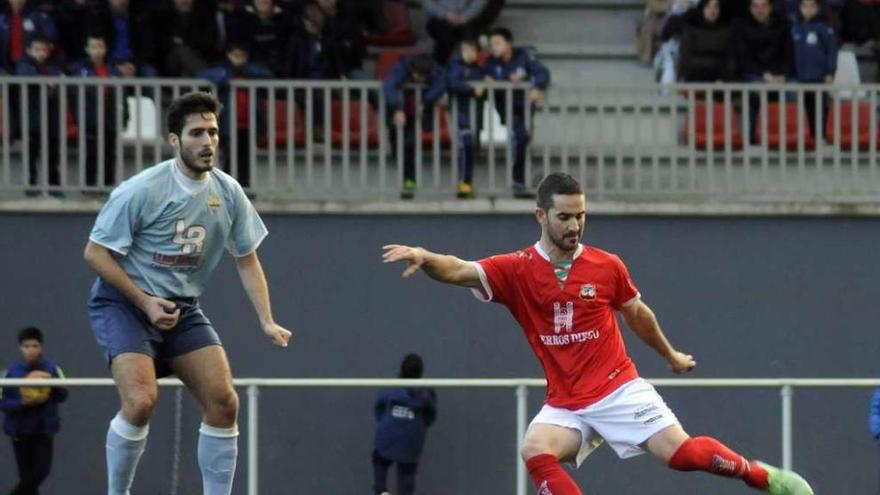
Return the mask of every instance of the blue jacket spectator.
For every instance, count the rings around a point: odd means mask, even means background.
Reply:
[[[0,409],[5,413],[4,426],[4,432],[10,436],[45,434],[54,434],[60,430],[60,421],[58,411],[58,404],[65,401],[68,394],[66,389],[59,387],[53,387],[48,401],[41,405],[30,407],[23,406],[20,388],[16,387],[0,388]],[[3,378],[24,378],[30,373],[36,371],[43,371],[55,378],[64,378],[64,373],[60,366],[48,360],[42,358],[37,361],[29,364],[22,361],[13,363],[2,375]]]
[[[444,70],[427,53],[403,57],[397,61],[383,82],[383,90],[388,108],[387,114],[393,148],[397,154],[398,129],[403,128],[403,161],[404,181],[401,199],[412,199],[416,190],[415,149],[417,139],[414,119],[421,119],[422,131],[433,130],[433,106],[443,95],[446,89],[446,78]],[[421,102],[423,109],[421,115],[417,115],[414,91],[405,89],[406,84],[421,84]],[[417,141],[421,142],[420,135]]]
[[[384,494],[388,492],[387,481],[387,472],[392,464],[397,464],[398,484],[398,494],[403,495],[413,495],[415,491],[415,475],[424,444],[426,431],[436,418],[436,393],[431,389],[402,388],[380,392],[374,408],[374,412],[377,424],[372,462],[374,470],[374,495]],[[408,354],[402,361],[399,377],[413,379],[422,378],[423,362],[418,354]]]
[[[814,17],[810,19],[801,18],[792,28],[792,37],[794,48],[795,68],[795,80],[802,82],[824,82],[835,74],[838,51],[837,42],[833,29],[826,23]]]
[[[37,35],[43,36],[53,43],[57,43],[59,35],[55,23],[49,15],[41,11],[27,9],[25,0],[10,1],[11,9],[0,14],[0,66],[9,72],[13,70],[24,54],[32,38]],[[13,24],[17,14],[21,16],[21,30],[23,37],[18,45],[11,37],[16,30]],[[15,56],[11,53],[16,45],[18,52]]]
[[[873,438],[876,440],[880,441],[880,387],[875,389],[875,390],[870,403],[869,418],[869,429]]]
[[[483,112],[482,102],[485,97],[485,86],[474,86],[474,82],[482,83],[485,77],[485,71],[478,61],[478,43],[474,40],[463,40],[460,49],[454,52],[447,69],[447,86],[457,112],[459,178],[457,186],[457,198],[466,199],[474,197],[473,184],[473,165],[476,155],[476,146],[480,130]]]
[[[513,115],[507,115],[508,102],[507,100],[508,90],[494,90],[494,105],[502,122],[511,129],[514,154],[512,177],[514,197],[526,200],[535,196],[527,188],[525,181],[525,162],[528,143],[530,138],[526,123],[526,105],[533,105],[543,100],[543,93],[549,86],[551,81],[550,72],[537,58],[533,50],[527,48],[513,47],[513,34],[505,28],[495,28],[490,33],[490,46],[492,54],[485,67],[488,77],[498,82],[526,83],[530,82],[533,87],[529,94],[527,104],[525,90],[513,90],[511,105]]]
[[[375,404],[375,416],[377,423],[375,449],[381,456],[395,462],[414,463],[418,461],[424,445],[427,428],[433,423],[436,417],[436,393],[429,389],[394,389],[382,391]]]
[[[413,62],[424,55],[412,55],[402,57],[397,61],[383,82],[383,90],[388,106],[394,110],[404,110],[411,113],[406,101],[401,92],[405,85],[411,83],[420,83],[424,85],[421,93],[423,105],[428,106],[432,105],[438,101],[446,90],[444,69],[435,63],[422,81],[422,76],[416,74],[413,70]]]

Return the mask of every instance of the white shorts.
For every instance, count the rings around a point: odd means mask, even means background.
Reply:
[[[578,430],[582,436],[580,448],[573,465],[578,468],[588,455],[606,440],[620,458],[633,457],[644,453],[640,445],[658,432],[670,426],[677,424],[678,420],[651,384],[640,377],[625,384],[603,399],[580,410],[571,410],[544,405],[530,424],[550,424]]]

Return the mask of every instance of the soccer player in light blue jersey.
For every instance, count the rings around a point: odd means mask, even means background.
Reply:
[[[237,181],[213,166],[219,142],[218,116],[222,105],[208,93],[188,93],[173,101],[167,113],[168,139],[177,156],[149,168],[117,186],[98,216],[83,255],[98,275],[90,293],[89,314],[95,336],[106,357],[120,395],[121,408],[108,427],[106,449],[109,495],[128,495],[139,459],[144,450],[151,416],[158,397],[157,377],[173,374],[182,380],[204,409],[198,444],[198,458],[205,495],[230,495],[237,456],[237,428],[238,398],[232,384],[231,371],[218,335],[197,301],[225,250],[234,256],[240,279],[254,307],[264,333],[276,346],[287,347],[292,334],[273,320],[266,280],[256,250],[268,231]]]

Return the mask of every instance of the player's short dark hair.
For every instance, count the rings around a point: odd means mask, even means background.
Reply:
[[[401,364],[400,371],[400,378],[421,378],[423,374],[423,360],[418,354],[410,353],[405,356]]]
[[[417,75],[426,81],[434,69],[434,60],[429,54],[418,54],[413,57],[410,63],[409,72],[411,76]]]
[[[229,53],[235,50],[240,50],[248,53],[250,52],[250,48],[248,44],[244,42],[240,41],[230,41],[226,46],[226,53]]]
[[[583,190],[579,182],[570,175],[564,173],[556,172],[548,175],[542,180],[538,187],[537,194],[537,207],[547,211],[554,206],[553,199],[553,195],[557,194],[562,195],[568,195],[583,194]]]
[[[168,109],[167,120],[168,132],[180,136],[185,125],[188,115],[211,113],[218,117],[222,109],[222,105],[214,95],[209,93],[196,91],[184,94],[172,102]]]
[[[18,337],[18,343],[21,344],[27,340],[35,340],[42,344],[43,342],[43,335],[40,329],[33,326],[29,326],[24,328],[19,332]]]
[[[502,27],[497,27],[492,29],[489,33],[489,37],[496,36],[500,36],[505,39],[508,43],[512,43],[514,38],[512,32],[508,28]]]
[[[45,35],[41,33],[38,33],[32,36],[31,36],[27,44],[28,48],[29,47],[36,43],[41,43],[52,46],[52,41]]]

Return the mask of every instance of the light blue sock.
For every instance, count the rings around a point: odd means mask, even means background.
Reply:
[[[139,427],[130,424],[118,413],[111,421],[108,430],[106,442],[106,455],[108,478],[108,495],[128,495],[134,479],[137,464],[145,448],[150,425]]]
[[[236,426],[229,428],[218,428],[201,423],[198,447],[198,461],[202,474],[204,495],[231,495],[237,456],[237,444],[238,430]]]

